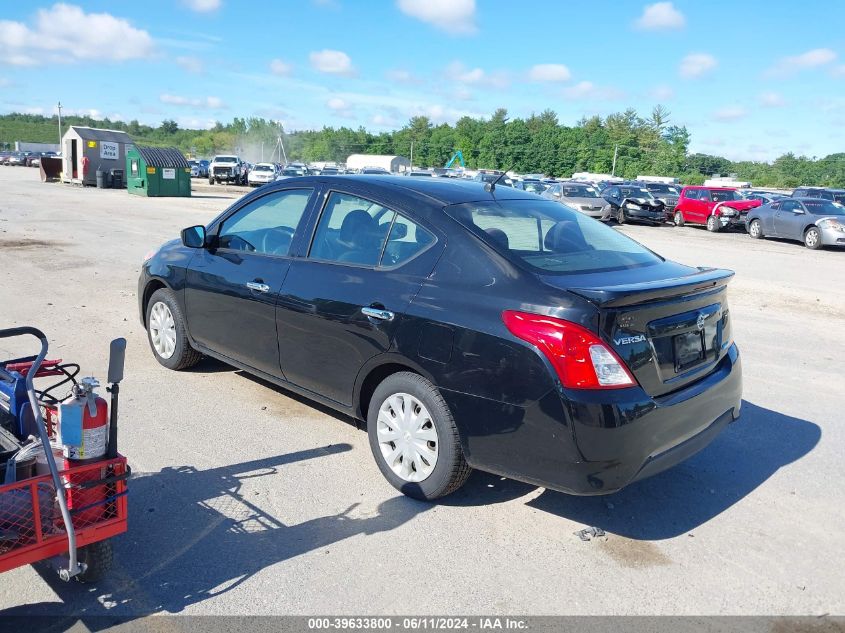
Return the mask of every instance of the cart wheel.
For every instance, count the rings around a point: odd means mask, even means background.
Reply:
[[[113,550],[111,540],[102,540],[80,548],[78,549],[78,561],[86,565],[85,571],[75,576],[76,580],[82,583],[88,583],[95,582],[111,569],[113,561]]]

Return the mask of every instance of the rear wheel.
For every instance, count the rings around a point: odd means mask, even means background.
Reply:
[[[410,372],[400,372],[387,377],[375,391],[370,402],[367,418],[370,446],[378,466],[385,478],[396,488],[408,496],[424,500],[432,500],[452,493],[464,484],[471,471],[464,457],[454,420],[438,389],[424,377]]]
[[[759,239],[763,237],[761,222],[757,219],[753,219],[748,226],[748,232],[749,236],[755,239]]]
[[[813,250],[819,250],[822,246],[821,235],[819,229],[815,226],[811,226],[806,231],[804,237],[804,242],[806,247]]]
[[[684,226],[684,219],[682,213],[679,211],[675,211],[673,218],[674,225],[678,227],[680,227]]]
[[[160,364],[170,369],[179,370],[188,368],[196,364],[201,358],[201,354],[192,348],[188,340],[184,318],[178,303],[170,289],[162,288],[153,293],[148,303],[146,315],[148,338],[153,353]]]
[[[208,180],[208,184],[210,185],[214,185],[215,183],[214,179],[213,177],[209,177]]]
[[[721,227],[718,219],[715,215],[711,215],[707,218],[706,225],[706,229],[711,232],[718,232]]]

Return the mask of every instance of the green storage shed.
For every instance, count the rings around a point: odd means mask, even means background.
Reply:
[[[191,169],[184,155],[177,148],[160,148],[136,145],[126,148],[126,170],[127,190],[131,194],[153,197],[191,197]]]

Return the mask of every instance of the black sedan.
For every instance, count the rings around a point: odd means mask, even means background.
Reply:
[[[576,494],[605,494],[678,463],[707,445],[740,412],[741,371],[726,300],[731,271],[690,267],[667,261],[605,225],[557,203],[512,188],[446,179],[323,176],[292,179],[267,185],[241,199],[206,226],[192,226],[146,259],[139,280],[140,315],[155,357],[165,368],[184,369],[209,355],[366,422],[373,455],[384,476],[405,494],[430,500],[458,489],[474,468]]]
[[[604,189],[601,194],[606,203],[601,220],[613,219],[620,224],[629,221],[636,221],[657,224],[662,224],[667,221],[666,206],[664,202],[656,198],[649,190],[642,186],[622,184],[624,185],[612,185]]]

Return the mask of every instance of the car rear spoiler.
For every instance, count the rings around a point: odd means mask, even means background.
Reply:
[[[587,288],[570,288],[569,291],[586,299],[600,307],[617,307],[633,305],[713,290],[728,283],[734,275],[734,271],[712,268],[699,268],[697,273],[676,278],[664,279],[646,282]]]

